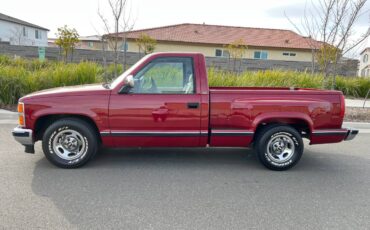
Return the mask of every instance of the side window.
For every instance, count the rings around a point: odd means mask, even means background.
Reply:
[[[254,59],[266,59],[264,60],[268,59],[268,52],[266,51],[255,51],[254,54]]]
[[[23,36],[26,37],[27,37],[28,33],[27,35],[27,28],[25,27],[23,27]]]
[[[193,64],[192,58],[158,58],[151,62],[147,65],[134,76],[134,87],[131,93],[142,94],[193,94],[195,89],[194,85],[194,81]]]
[[[37,39],[41,39],[41,32],[39,30],[35,30],[35,38]]]
[[[222,57],[229,58],[230,56],[230,54],[228,50],[216,49],[215,52],[215,56],[218,57]]]
[[[215,52],[215,56],[218,57],[222,57],[222,50],[220,49],[216,49]]]

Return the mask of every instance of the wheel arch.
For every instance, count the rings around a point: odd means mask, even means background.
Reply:
[[[264,128],[268,126],[283,125],[287,125],[292,127],[298,131],[301,135],[301,136],[309,139],[313,128],[313,123],[311,119],[304,116],[298,116],[291,115],[287,116],[274,116],[264,117],[260,119],[258,119],[258,121],[254,123],[254,136],[253,140],[254,142]]]
[[[34,131],[35,129],[34,136],[35,140],[42,140],[45,131],[49,125],[56,121],[67,118],[73,118],[85,121],[87,123],[93,128],[100,142],[102,141],[98,126],[92,118],[86,115],[68,114],[50,114],[48,115],[44,115],[37,118],[35,122]]]

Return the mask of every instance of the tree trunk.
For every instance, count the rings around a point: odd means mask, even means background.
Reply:
[[[115,25],[115,32],[114,49],[114,56],[115,54],[114,61],[114,77],[116,78],[118,75],[118,65],[117,67],[118,63],[118,29],[119,23],[118,25],[118,20],[116,20]]]
[[[233,61],[233,71],[236,72],[236,58],[234,58]]]
[[[315,59],[314,54],[314,50],[312,47],[312,57],[311,70],[311,74],[314,75],[315,71]]]
[[[337,68],[337,59],[334,63],[333,70],[333,76],[331,88],[333,91],[336,87],[336,82]]]
[[[72,46],[71,53],[71,63],[73,63],[73,62],[74,48]]]
[[[124,44],[124,56],[123,67],[123,71],[125,71],[127,66],[127,56],[126,41],[127,43],[126,35],[124,35],[123,46]]]

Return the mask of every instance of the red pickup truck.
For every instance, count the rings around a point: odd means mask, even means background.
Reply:
[[[96,154],[100,146],[114,147],[253,147],[260,162],[271,170],[283,170],[293,167],[299,160],[303,152],[303,138],[308,138],[311,144],[334,143],[353,139],[359,130],[341,128],[345,111],[344,97],[341,91],[334,91],[292,88],[208,87],[204,55],[197,53],[155,53],[145,57],[109,84],[102,84],[59,88],[37,92],[19,99],[19,125],[13,131],[13,135],[17,141],[24,145],[26,152],[34,153],[34,143],[41,139],[44,154],[48,160],[59,167],[72,168],[84,165]]]

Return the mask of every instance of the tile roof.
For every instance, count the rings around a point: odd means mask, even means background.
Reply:
[[[33,24],[16,18],[0,13],[0,20],[6,21],[22,25],[31,27],[36,28],[43,30],[49,31],[49,29]]]
[[[226,45],[242,38],[247,46],[260,47],[287,48],[298,49],[311,49],[311,44],[318,49],[321,43],[312,39],[300,35],[290,30],[261,28],[239,27],[215,25],[184,23],[186,24],[180,24],[147,29],[138,30],[126,32],[127,38],[136,39],[143,33],[147,34],[159,41],[177,42],[192,43]],[[123,37],[124,33],[119,33],[118,37]],[[110,34],[110,36],[114,36],[114,34]]]
[[[361,53],[360,51],[360,55],[361,55],[366,52],[369,51],[370,51],[370,47],[365,48]]]

